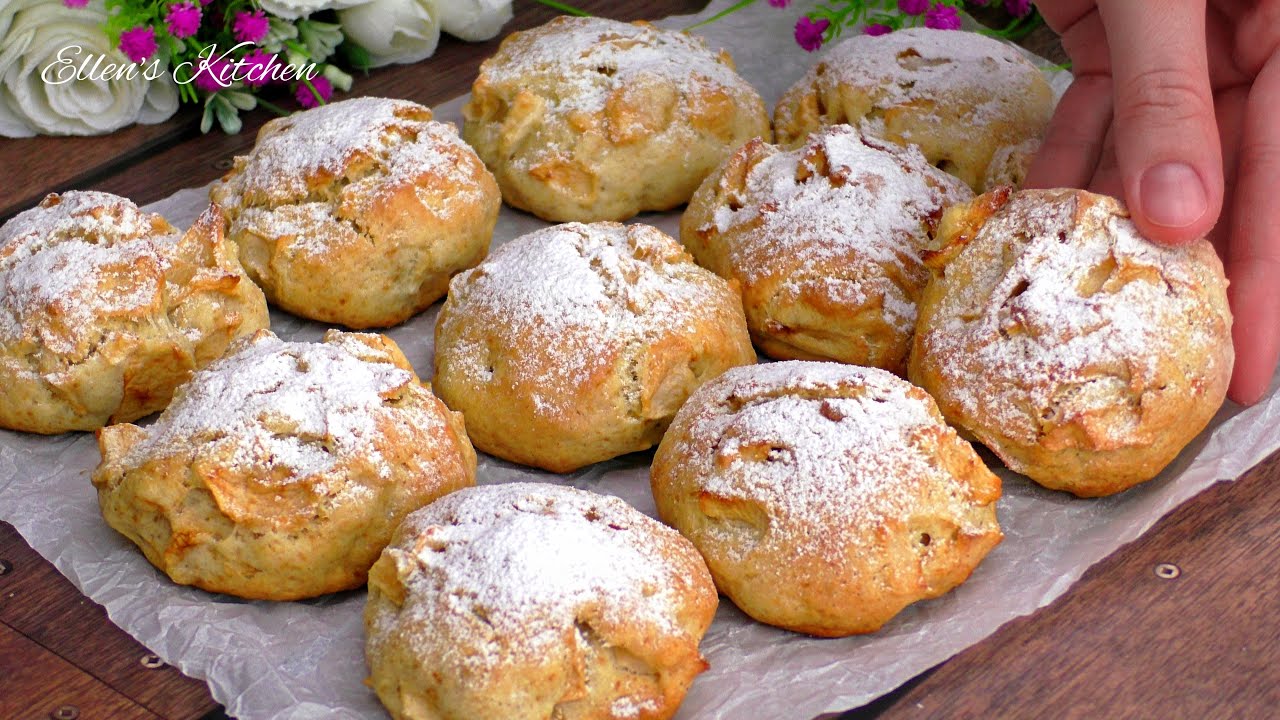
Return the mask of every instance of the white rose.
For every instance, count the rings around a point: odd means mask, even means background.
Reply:
[[[291,20],[301,18],[325,10],[338,10],[364,4],[369,0],[260,0],[261,7],[271,15]]]
[[[101,27],[107,20],[102,0],[94,0],[84,8],[67,8],[61,0],[10,0],[0,4],[0,136],[28,137],[38,133],[57,135],[92,135],[112,132],[135,122],[156,123],[171,117],[178,107],[178,93],[169,73],[158,67],[151,73],[158,79],[149,81],[140,67],[135,69],[134,78],[122,77],[79,79],[77,72],[84,58],[103,58],[102,68],[108,63],[135,68],[112,44]]]
[[[412,63],[427,58],[434,53],[439,41],[440,29],[437,0],[375,0],[364,5],[339,11],[339,21],[347,37],[370,53],[372,65],[376,67],[396,63]]]
[[[466,41],[481,41],[490,39],[497,35],[503,25],[511,19],[513,15],[511,0],[438,0],[441,28],[447,33]]]

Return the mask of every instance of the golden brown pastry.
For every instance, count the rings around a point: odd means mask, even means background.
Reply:
[[[0,427],[44,434],[97,429],[109,423],[131,421],[166,407],[173,392],[193,371],[219,357],[233,339],[266,327],[269,321],[263,294],[244,275],[233,244],[224,239],[221,214],[213,207],[183,234],[158,215],[144,212],[125,198],[99,192],[69,192],[49,195],[38,206],[20,214],[0,227],[0,416]]]
[[[447,493],[474,484],[476,458],[459,415],[451,412],[419,381],[397,346],[384,336],[329,331],[321,343],[288,343],[264,330],[237,343],[227,356],[195,375],[153,425],[143,428],[127,424],[108,427],[98,435],[102,461],[93,476],[105,521],[139,547],[150,561],[177,583],[251,599],[294,600],[363,586],[369,569],[405,515]]]
[[[881,36],[855,35],[833,47],[807,75],[784,94],[775,110],[775,130],[779,144],[790,147],[803,143],[806,135],[824,125],[847,123],[862,126],[864,130],[900,144],[918,146],[929,162],[959,177],[976,191],[982,191],[992,158],[1000,149],[1042,136],[1053,109],[1053,93],[1040,72],[1011,45],[975,33],[912,27]]]
[[[989,447],[1012,469],[1045,486],[1083,496],[1109,495],[1156,476],[1205,426],[1222,404],[1232,369],[1231,317],[1221,262],[1206,240],[1177,248],[1158,246],[1141,237],[1120,202],[1075,189],[992,193],[948,211],[939,230],[940,254],[930,261],[936,272],[923,297],[909,369],[911,380],[932,393],[947,419]]]
[[[650,226],[601,223],[586,225],[573,223],[544,229],[505,244],[480,266],[455,278],[436,326],[434,388],[450,407],[465,414],[472,441],[483,451],[511,461],[562,472],[656,445],[680,405],[696,387],[731,367],[755,362],[737,288],[696,265],[674,240]]]
[[[744,309],[753,340],[766,354],[779,359],[828,359],[904,372],[916,315],[916,304],[929,276],[921,259],[934,226],[948,205],[972,198],[972,193],[957,179],[929,165],[918,150],[863,136],[849,125],[837,125],[813,133],[802,147],[788,152],[755,139],[736,152],[697,191],[681,221],[681,241],[701,265],[742,285]]]
[[[227,213],[230,237],[239,244],[241,262],[272,304],[306,318],[358,328],[385,327],[403,322],[444,296],[450,276],[481,261],[488,251],[501,201],[494,179],[452,126],[432,121],[431,110],[409,101],[364,97],[333,103],[269,122],[263,127],[249,156],[237,157],[233,168],[210,195]]]
[[[1006,186],[1019,190],[1023,185],[1029,170],[1042,144],[1040,138],[1032,138],[1016,145],[1004,146],[997,151],[988,167],[984,187],[990,190]]]
[[[1002,537],[995,515],[1002,486],[969,445],[947,426],[927,393],[882,370],[829,363],[790,361],[734,369],[700,388],[680,411],[654,457],[651,479],[660,517],[692,541],[705,558],[719,589],[755,620],[810,634],[833,637],[875,631],[912,602],[942,595],[964,581]]]
[[[561,16],[536,29],[509,34],[495,55],[484,62],[464,110],[464,136],[496,176],[506,203],[552,221],[624,220],[643,211],[670,209],[687,202],[704,177],[738,146],[756,136],[770,137],[768,116],[761,97],[736,73],[728,53],[710,51],[703,40],[640,22],[630,24],[607,19]]]
[[[366,654],[374,690],[395,720],[661,720],[674,715],[692,680],[707,667],[697,648],[718,606],[715,588],[698,552],[680,535],[615,498],[559,486],[519,483],[478,487],[452,494],[409,516],[370,573],[369,596],[365,612]]]

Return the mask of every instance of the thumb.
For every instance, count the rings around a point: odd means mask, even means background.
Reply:
[[[1109,39],[1115,98],[1114,140],[1127,203],[1139,229],[1150,239],[1168,244],[1188,242],[1204,236],[1216,223],[1223,204],[1222,154],[1208,72],[1205,0],[1100,0],[1099,7]]]

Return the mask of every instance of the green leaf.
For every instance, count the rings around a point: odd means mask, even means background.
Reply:
[[[330,56],[343,41],[340,25],[309,20],[301,20],[297,24],[300,39],[305,43],[309,57],[318,62],[322,62]]]
[[[233,106],[239,110],[244,111],[252,111],[257,105],[257,100],[255,96],[244,90],[228,90],[220,93]]]
[[[348,39],[338,48],[339,53],[344,59],[347,65],[354,69],[367,73],[372,67],[372,59],[370,54],[366,49]]]
[[[270,53],[280,53],[286,42],[296,39],[299,34],[297,27],[292,23],[276,17],[269,17],[269,30],[262,42],[262,46]]]
[[[207,97],[200,126],[201,134],[206,134],[211,130],[214,119],[214,98],[216,98],[216,93]]]
[[[228,101],[224,101],[216,104],[215,109],[215,114],[220,126],[225,133],[231,135],[238,134],[242,128],[242,122],[239,117],[237,109]]]
[[[560,11],[566,14],[584,17],[590,17],[590,13],[584,11],[570,5],[554,0],[536,0],[536,2]]]

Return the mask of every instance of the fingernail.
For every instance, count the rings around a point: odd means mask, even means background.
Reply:
[[[1208,210],[1207,192],[1197,172],[1189,165],[1182,163],[1162,163],[1147,170],[1140,180],[1140,199],[1143,213],[1149,222],[1163,227],[1180,228],[1190,226],[1202,218]]]

